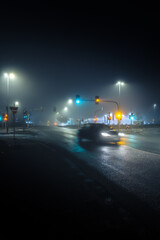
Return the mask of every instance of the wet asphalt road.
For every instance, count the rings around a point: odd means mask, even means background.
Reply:
[[[121,227],[124,234],[126,226],[129,228],[128,223],[131,221],[125,209],[125,207],[132,212],[143,216],[150,224],[154,219],[150,219],[150,207],[159,212],[159,187],[160,183],[159,170],[160,166],[159,143],[159,133],[150,131],[127,135],[122,138],[119,144],[97,145],[87,141],[78,142],[76,133],[76,129],[47,127],[31,129],[29,134],[19,131],[14,142],[12,136],[1,135],[1,139],[6,138],[9,145],[9,153],[10,157],[8,162],[4,159],[1,163],[1,182],[5,179],[4,186],[7,186],[9,192],[14,191],[14,186],[18,186],[16,189],[15,199],[10,207],[10,193],[5,201],[9,207],[9,211],[14,212],[9,222],[13,222],[17,210],[14,206],[17,199],[22,199],[18,203],[22,210],[18,215],[19,219],[24,219],[26,212],[26,199],[28,199],[28,210],[27,221],[34,223],[36,214],[36,222],[40,224],[47,224],[61,214],[63,221],[57,219],[58,225],[72,227],[74,218],[78,233],[88,225],[88,231],[93,233],[94,225],[97,230],[98,235],[106,226],[106,221],[112,222],[115,228],[109,227],[111,231]],[[57,205],[58,210],[48,210],[48,206]],[[69,224],[68,214],[73,214],[72,223]],[[115,199],[120,206],[115,208],[114,203]],[[52,190],[58,193],[56,199],[53,195]],[[109,207],[106,214],[104,205]],[[4,223],[9,218],[5,215]],[[122,221],[127,218],[127,224]],[[133,224],[130,230],[133,234]],[[66,191],[63,190],[66,183]],[[72,202],[70,195],[73,194]],[[77,216],[79,216],[79,221],[77,222]],[[94,200],[97,195],[98,200]],[[62,177],[64,173],[64,182]],[[92,191],[95,195],[93,198]],[[117,216],[114,219],[113,215]],[[79,188],[77,192],[77,185]],[[46,214],[44,210],[46,207]]]
[[[79,163],[83,166],[84,164],[93,168],[91,169],[96,169],[106,182],[109,180],[126,190],[127,192],[131,193],[139,199],[153,207],[156,211],[160,211],[160,164],[160,130],[149,130],[141,132],[135,135],[133,134],[125,134],[125,136],[121,138],[121,140],[118,145],[113,144],[103,145],[104,146],[99,145],[86,141],[79,143],[76,134],[77,130],[73,129],[63,128],[50,128],[48,129],[43,129],[40,134],[39,138],[44,140],[44,138],[46,142],[54,142],[62,146],[69,151],[75,156],[79,159]],[[117,194],[113,192],[115,195]]]

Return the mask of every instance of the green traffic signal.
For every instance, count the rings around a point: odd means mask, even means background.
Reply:
[[[78,104],[81,102],[80,99],[80,95],[76,95],[75,103]]]

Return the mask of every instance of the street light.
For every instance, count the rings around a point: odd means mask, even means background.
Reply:
[[[17,101],[16,100],[14,105],[16,106],[19,106],[19,102]]]
[[[120,87],[125,85],[124,82],[119,81],[115,84],[119,86],[119,98],[120,96]]]
[[[68,108],[66,107],[65,106],[64,111],[68,111]]]
[[[153,105],[154,109],[154,111],[157,106],[157,104],[155,104]]]
[[[70,98],[68,101],[69,104],[72,104],[73,102],[72,98],[71,100]]]
[[[7,81],[7,97],[9,97],[9,86],[10,80],[11,80],[15,79],[15,75],[16,74],[12,73],[7,74],[9,73],[4,73],[4,77]],[[7,98],[7,100],[8,100],[8,99]]]
[[[8,116],[8,109],[9,105],[8,107],[9,103],[9,90],[10,80],[16,79],[15,78],[15,74],[13,73],[4,73],[4,77],[7,81],[7,107],[6,105],[7,114]],[[7,134],[8,132],[8,120],[7,118],[6,124],[7,130]]]
[[[7,74],[9,73],[4,73],[4,77],[7,79],[15,79],[15,75],[16,74],[12,73]]]

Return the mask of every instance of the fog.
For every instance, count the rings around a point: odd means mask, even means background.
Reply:
[[[157,104],[156,112],[158,120],[160,115],[159,110],[160,101],[159,86],[159,38],[157,34],[156,22],[147,19],[144,12],[138,12],[135,20],[135,11],[119,13],[119,11],[102,12],[95,8],[83,10],[84,9],[56,8],[54,9],[44,4],[44,10],[41,5],[31,8],[28,4],[19,15],[14,14],[14,5],[9,13],[7,19],[5,14],[1,13],[2,25],[1,29],[0,50],[1,55],[0,62],[0,113],[5,112],[5,108],[7,101],[7,89],[6,82],[3,76],[4,72],[14,72],[16,77],[14,81],[10,81],[9,98],[9,105],[13,105],[15,101],[20,101],[19,111],[26,109],[32,113],[32,118],[36,120],[54,120],[53,106],[58,112],[62,112],[69,98],[74,99],[77,94],[81,95],[82,100],[93,99],[97,96],[104,99],[114,100],[120,102],[120,108],[126,116],[131,112],[137,113],[150,122],[153,117],[153,104]],[[85,118],[93,116],[98,108],[104,107],[104,113],[115,111],[115,105],[111,103],[99,104],[99,107],[93,102],[82,101],[80,105],[68,106],[68,117],[79,118]],[[121,87],[120,96],[116,82],[121,81],[126,84]],[[143,13],[145,21],[141,20]],[[27,18],[30,11],[30,19]],[[148,23],[151,26],[148,31]],[[36,10],[40,7],[40,11]]]
[[[87,118],[94,117],[97,110],[99,116],[116,111],[116,105],[112,103],[101,103],[97,105],[94,101],[88,101],[89,100],[94,100],[96,95],[100,97],[100,99],[113,100],[118,102],[124,115],[127,115],[131,112],[141,114],[147,121],[153,117],[153,105],[158,99],[158,89],[147,84],[144,87],[137,79],[133,80],[133,77],[129,78],[117,77],[116,79],[112,76],[107,76],[107,70],[104,76],[95,68],[91,73],[91,65],[86,72],[81,72],[82,66],[79,66],[79,72],[78,69],[78,63],[76,66],[77,74],[74,70],[74,74],[70,80],[68,80],[72,71],[71,65],[67,71],[66,76],[59,74],[53,74],[53,69],[49,75],[48,69],[43,75],[34,72],[27,72],[14,67],[15,79],[10,81],[9,90],[9,106],[13,106],[16,100],[19,102],[19,114],[23,115],[23,110],[26,110],[31,113],[33,119],[37,121],[48,121],[46,120],[54,121],[55,117],[55,111],[54,107],[56,107],[56,112],[59,112],[69,118]],[[0,107],[1,113],[5,112],[5,108],[7,103],[7,87],[6,80],[3,75],[3,73],[8,71],[7,67],[3,72],[1,71],[0,86],[1,84],[0,93]],[[78,106],[74,101],[77,94],[79,94],[82,101]],[[126,84],[120,88],[120,96],[119,93],[119,88],[116,84],[119,80],[124,82]],[[73,99],[73,105],[68,104],[68,99]],[[68,106],[68,112],[64,111],[64,106]],[[103,107],[103,111],[99,110]],[[65,71],[62,67],[62,72]],[[158,107],[156,111],[159,111]],[[91,76],[88,77],[89,73]]]

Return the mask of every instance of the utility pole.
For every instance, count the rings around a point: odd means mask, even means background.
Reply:
[[[80,95],[76,95],[76,104],[80,104],[80,102],[85,101],[93,101],[97,104],[102,103],[100,102],[107,103],[112,103],[116,104],[117,108],[118,113],[117,111],[116,115],[119,116],[118,118],[116,117],[118,121],[118,132],[120,128],[120,121],[122,117],[122,114],[119,109],[119,103],[117,101],[113,100],[104,99],[100,99],[98,95],[97,97],[96,95],[95,100],[91,99],[82,99],[81,100]]]

